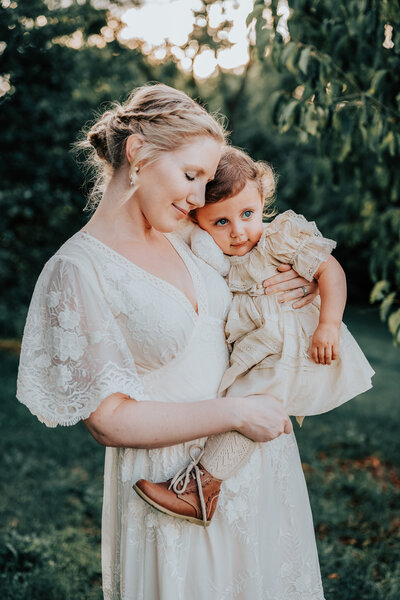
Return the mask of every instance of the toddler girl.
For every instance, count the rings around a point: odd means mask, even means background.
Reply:
[[[322,237],[315,224],[289,210],[279,215],[267,224],[263,223],[263,212],[271,201],[275,190],[274,174],[268,164],[254,161],[242,151],[229,146],[224,152],[213,181],[207,185],[206,204],[191,215],[196,225],[190,235],[191,250],[223,275],[233,295],[233,299],[226,323],[226,338],[232,349],[229,366],[222,379],[219,392],[230,396],[248,396],[254,394],[269,394],[281,401],[289,415],[295,415],[300,425],[304,417],[327,412],[370,388],[373,371],[355,340],[342,322],[346,296],[345,275],[340,265],[330,254],[336,242]],[[201,452],[169,482],[158,484],[141,481],[134,487],[146,501],[166,513],[187,518],[193,522],[208,524],[215,510],[221,481],[233,475],[249,458],[256,444],[236,431],[209,437]],[[264,294],[263,280],[275,274],[280,263],[290,263],[301,276],[310,281],[316,278],[319,284],[320,298],[301,308],[295,309],[287,303],[280,304],[277,296]],[[198,503],[199,518],[189,518],[184,505]],[[191,475],[197,479],[197,488],[190,480]]]

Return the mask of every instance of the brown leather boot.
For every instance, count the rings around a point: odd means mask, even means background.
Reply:
[[[202,447],[194,444],[189,451],[192,460],[187,467],[182,469],[171,479],[165,482],[153,483],[142,478],[132,487],[146,502],[158,510],[168,515],[187,520],[198,525],[208,526],[215,511],[222,481],[213,477],[209,472],[202,467],[199,461],[203,453]],[[192,452],[196,447],[202,450],[197,458],[193,458]]]

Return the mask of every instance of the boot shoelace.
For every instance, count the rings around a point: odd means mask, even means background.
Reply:
[[[202,515],[203,522],[206,523],[207,517],[206,508],[202,486],[201,477],[204,473],[199,467],[198,464],[204,453],[204,448],[198,444],[192,444],[189,449],[189,454],[191,461],[187,466],[180,469],[172,479],[168,488],[173,490],[178,495],[182,494],[185,492],[191,477],[196,480]],[[196,457],[193,453],[197,449],[201,450]]]

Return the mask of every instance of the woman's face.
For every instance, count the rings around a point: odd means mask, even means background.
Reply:
[[[204,205],[205,199],[205,189],[207,182],[213,179],[217,168],[221,153],[222,145],[211,137],[201,136],[193,138],[177,150],[163,153],[157,160],[140,168],[138,176],[139,187],[133,197],[147,223],[152,227],[161,232],[173,232],[187,216],[190,211]]]

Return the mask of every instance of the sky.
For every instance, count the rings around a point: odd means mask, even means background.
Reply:
[[[165,40],[176,47],[174,52],[181,63],[182,68],[191,68],[191,58],[185,57],[184,52],[178,48],[187,41],[188,36],[192,30],[194,18],[192,11],[201,8],[201,2],[197,0],[147,0],[142,7],[128,9],[121,19],[126,23],[126,27],[120,34],[122,38],[127,40],[133,38],[144,40],[151,48],[160,47],[155,54],[160,59],[164,58],[162,46]],[[229,69],[237,68],[244,65],[248,62],[248,31],[246,25],[246,19],[253,7],[253,0],[225,0],[225,15],[222,14],[220,3],[210,6],[210,26],[216,26],[224,19],[232,20],[234,24],[228,36],[229,41],[233,44],[231,48],[219,51],[216,58],[212,50],[205,50],[196,57],[193,67],[196,77],[205,78],[211,75],[218,63],[222,68]]]

